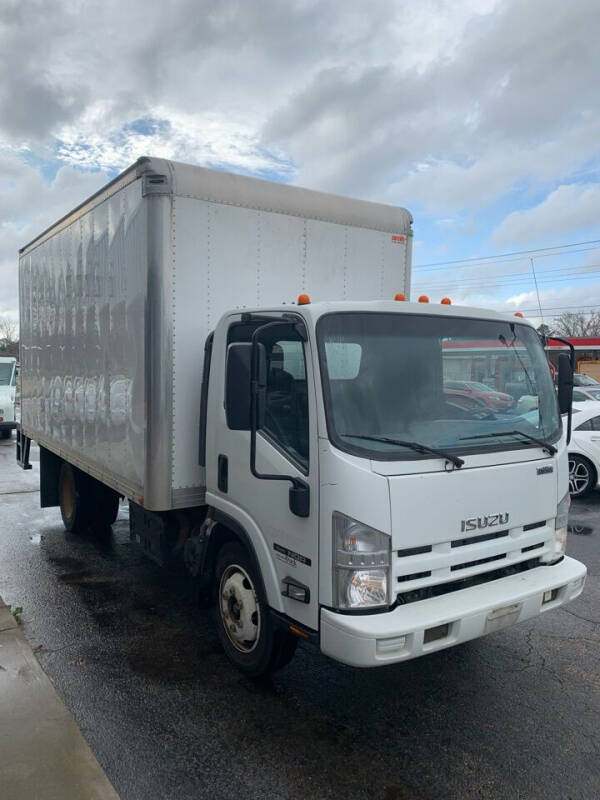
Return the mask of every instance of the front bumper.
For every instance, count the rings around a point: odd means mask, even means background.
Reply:
[[[321,609],[320,645],[323,653],[348,665],[363,667],[372,667],[407,660],[461,643],[525,620],[575,599],[582,591],[587,571],[586,565],[566,556],[561,562],[552,566],[544,566],[476,586],[398,607],[392,611],[380,614],[358,615],[341,614],[325,609]],[[544,595],[551,591],[550,599],[544,603]]]
[[[16,428],[17,426],[17,422],[15,421],[0,421],[0,430],[12,430]]]

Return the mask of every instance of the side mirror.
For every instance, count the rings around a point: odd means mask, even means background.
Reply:
[[[558,388],[558,400],[560,413],[563,414],[567,413],[571,410],[573,390],[573,373],[569,356],[565,353],[560,353],[558,359],[558,378],[557,382]]]
[[[251,430],[251,363],[252,347],[250,343],[241,342],[228,345],[226,376],[225,405],[228,428],[234,430]]]

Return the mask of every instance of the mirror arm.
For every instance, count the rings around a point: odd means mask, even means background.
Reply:
[[[290,490],[290,506],[292,491],[309,492],[309,487],[305,482],[293,476],[259,473],[256,467],[256,446],[258,419],[258,410],[257,397],[259,389],[258,360],[258,343],[260,334],[273,327],[284,325],[288,327],[290,323],[277,320],[260,326],[255,329],[252,335],[251,372],[251,415],[250,464],[251,474],[258,479],[265,480],[286,480],[291,482],[292,486]],[[308,505],[301,513],[293,512],[300,516],[309,517]]]
[[[570,353],[569,355],[571,368],[572,377],[575,373],[575,367],[576,363],[575,358],[575,349],[572,343],[566,339],[552,335],[551,338],[566,345],[569,349]],[[567,427],[567,444],[569,444],[571,438],[572,424],[572,401],[568,412]]]

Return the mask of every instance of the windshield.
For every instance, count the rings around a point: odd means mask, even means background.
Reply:
[[[466,453],[531,446],[519,433],[552,442],[561,436],[561,424],[555,392],[546,356],[536,332],[528,326],[511,322],[405,314],[344,312],[326,315],[318,321],[317,332],[329,436],[343,450],[381,460],[410,459],[428,457],[411,448],[388,441],[372,440],[368,437],[380,437],[414,443],[454,453]],[[464,386],[485,386],[487,391],[464,392]]]
[[[0,386],[6,386],[11,385],[11,379],[13,372],[14,362],[0,362]]]

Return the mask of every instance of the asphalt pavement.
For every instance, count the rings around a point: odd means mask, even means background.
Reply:
[[[292,663],[266,684],[254,684],[231,667],[220,650],[208,611],[197,609],[192,585],[180,576],[166,573],[150,561],[129,540],[125,505],[111,533],[97,537],[66,534],[57,509],[39,509],[37,462],[28,474],[14,465],[14,440],[0,443],[0,593],[7,603],[24,607],[21,628],[122,800],[225,798],[363,798],[387,800],[490,799],[596,800],[600,795],[600,493],[572,505],[568,552],[588,565],[588,580],[582,596],[568,607],[462,646],[400,665],[362,671],[336,664],[309,647],[301,647]]]

